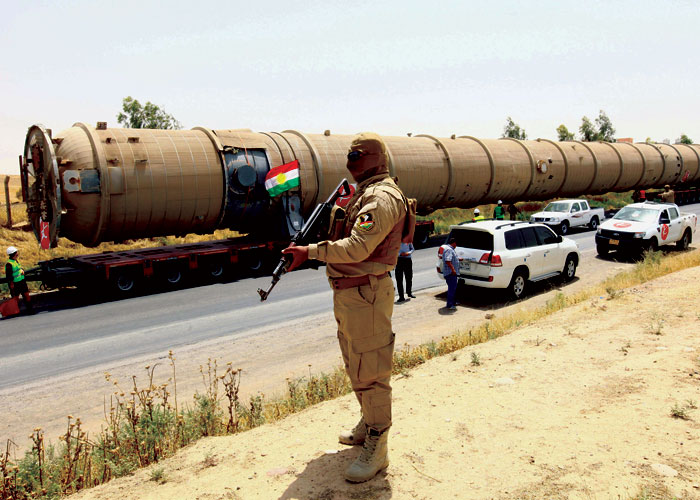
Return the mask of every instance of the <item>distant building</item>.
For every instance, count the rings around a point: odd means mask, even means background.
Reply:
[[[630,143],[632,143],[634,142],[633,138],[618,138],[617,137],[616,142]]]

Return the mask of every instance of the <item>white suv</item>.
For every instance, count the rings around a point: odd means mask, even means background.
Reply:
[[[451,226],[447,241],[454,237],[457,243],[456,252],[460,260],[459,279],[460,283],[481,287],[506,289],[511,298],[518,299],[524,294],[527,282],[532,282],[559,276],[566,281],[573,279],[580,259],[580,255],[575,241],[558,235],[545,225],[525,222],[509,222],[501,220],[484,220]],[[444,246],[438,252],[437,272],[442,277],[442,258]]]

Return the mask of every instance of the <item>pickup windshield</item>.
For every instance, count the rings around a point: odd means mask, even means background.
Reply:
[[[635,207],[623,207],[612,219],[641,222],[656,222],[659,214],[658,210]]]
[[[568,212],[570,207],[570,204],[565,202],[555,202],[548,204],[544,209],[545,212]]]

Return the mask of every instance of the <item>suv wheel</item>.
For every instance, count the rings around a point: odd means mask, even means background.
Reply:
[[[565,282],[571,281],[575,277],[576,269],[577,265],[575,260],[572,256],[568,256],[565,263],[564,269],[562,275]]]
[[[560,225],[560,234],[563,235],[567,235],[569,231],[569,224],[567,220],[564,220]]]
[[[524,294],[526,286],[527,281],[524,272],[517,269],[514,274],[508,287],[508,293],[510,297],[516,300],[520,299]]]

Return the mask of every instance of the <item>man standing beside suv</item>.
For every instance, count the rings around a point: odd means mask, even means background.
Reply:
[[[443,258],[443,275],[448,286],[447,297],[447,304],[446,306],[449,311],[456,311],[456,294],[458,278],[459,259],[456,252],[457,243],[455,238],[450,238],[447,245],[444,245]]]

